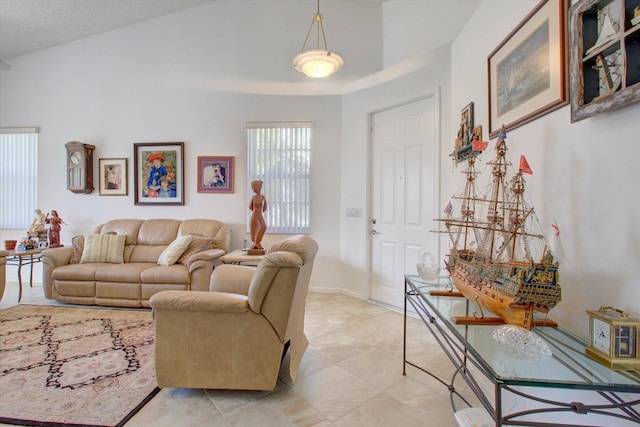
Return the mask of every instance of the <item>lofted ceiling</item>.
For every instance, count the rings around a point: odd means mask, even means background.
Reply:
[[[0,0],[0,60],[4,60],[60,44],[142,21],[215,0]]]

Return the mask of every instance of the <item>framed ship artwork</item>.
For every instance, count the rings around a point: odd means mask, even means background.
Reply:
[[[151,142],[149,143],[134,143],[134,173],[135,205],[184,205],[184,142],[159,143]]]
[[[511,130],[545,115],[567,104],[568,98],[567,20],[569,0],[542,0],[490,54],[488,60],[489,112],[489,135],[491,139],[499,135],[500,129],[504,126],[506,130]]]

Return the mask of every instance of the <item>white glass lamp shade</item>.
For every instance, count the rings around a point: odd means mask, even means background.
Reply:
[[[293,63],[295,69],[312,78],[322,78],[327,77],[341,69],[344,64],[344,61],[342,57],[336,53],[321,49],[304,51],[295,57]]]

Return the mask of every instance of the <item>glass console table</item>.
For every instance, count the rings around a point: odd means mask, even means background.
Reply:
[[[406,375],[406,366],[410,365],[432,376],[449,389],[452,407],[455,413],[457,404],[471,406],[464,390],[470,390],[497,425],[540,426],[560,425],[573,426],[636,426],[640,424],[640,371],[614,371],[584,356],[585,341],[560,327],[536,327],[532,331],[550,347],[553,356],[540,361],[519,360],[507,355],[492,338],[493,332],[498,326],[476,325],[457,325],[451,320],[452,316],[471,316],[480,309],[464,297],[430,295],[429,290],[446,291],[451,289],[448,277],[440,277],[433,283],[424,282],[416,275],[405,275],[405,286],[403,361],[403,375]],[[415,311],[455,367],[455,371],[450,379],[440,378],[426,367],[422,367],[407,360],[407,310]],[[463,378],[466,387],[456,389],[456,381]]]

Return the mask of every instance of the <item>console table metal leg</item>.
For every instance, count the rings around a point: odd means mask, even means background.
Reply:
[[[22,301],[21,300],[22,294],[22,276],[21,271],[23,263],[22,261],[22,257],[18,255],[18,277],[19,295],[18,302]]]
[[[405,279],[405,290],[404,303],[403,336],[403,366],[402,375],[406,377],[406,348],[407,326],[407,299],[408,285]]]
[[[29,259],[30,267],[30,287],[33,287],[33,274],[34,256],[32,255],[30,255],[30,261]]]

